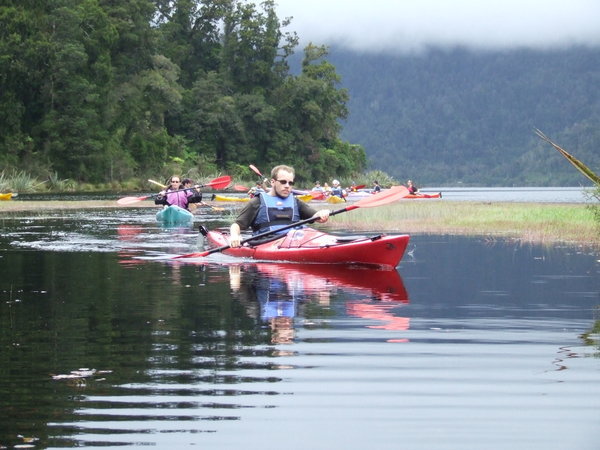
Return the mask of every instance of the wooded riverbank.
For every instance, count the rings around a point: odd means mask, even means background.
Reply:
[[[544,244],[562,243],[582,244],[600,248],[600,227],[596,221],[591,206],[584,204],[559,204],[484,202],[441,202],[401,201],[391,205],[373,208],[360,208],[349,213],[338,215],[331,219],[325,227],[329,229],[340,229],[362,231],[376,231],[435,234],[475,235],[486,236],[492,239],[499,238],[509,238]],[[0,202],[0,215],[31,211],[41,214],[49,210],[113,208],[119,207],[114,200],[57,201],[17,201]],[[127,207],[132,208],[154,208],[152,200],[144,200]],[[326,205],[332,209],[339,209],[340,205]]]

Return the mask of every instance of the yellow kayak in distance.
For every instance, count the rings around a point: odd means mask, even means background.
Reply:
[[[212,201],[236,202],[247,202],[251,199],[248,197],[244,197],[226,196],[217,194],[213,194],[211,198]]]
[[[300,200],[305,201],[303,202],[308,202],[312,200],[313,200],[314,197],[310,194],[304,194],[302,195],[297,195],[296,197]]]
[[[335,204],[339,203],[343,203],[346,201],[345,199],[338,196],[337,196],[332,195],[327,198],[327,203]]]
[[[11,200],[13,195],[13,193],[0,193],[0,200]]]

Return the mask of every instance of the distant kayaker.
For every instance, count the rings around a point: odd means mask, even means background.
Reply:
[[[274,230],[298,221],[314,217],[318,223],[327,222],[330,212],[329,208],[316,211],[305,202],[297,200],[292,194],[292,188],[294,184],[295,172],[291,166],[280,165],[273,168],[271,172],[270,190],[264,193],[260,193],[246,204],[230,228],[230,235],[229,242],[231,247],[239,247],[241,242],[241,230],[252,228],[254,235]]]
[[[332,187],[330,193],[330,195],[337,196],[343,199],[347,196],[347,192],[341,187],[339,180],[335,179],[332,182]]]
[[[412,180],[408,180],[407,183],[407,187],[410,195],[411,194],[415,194],[418,192],[418,188],[413,184]]]
[[[169,186],[167,189],[160,192],[155,199],[155,204],[169,206],[173,205],[178,206],[187,210],[190,203],[202,203],[202,194],[199,188],[192,188],[192,181],[187,179],[183,181],[189,181],[190,188],[184,188],[179,177],[174,175],[169,179]]]
[[[248,192],[248,194],[252,199],[260,193],[263,193],[267,191],[264,188],[264,181],[258,181]]]
[[[376,179],[373,183],[373,193],[377,193],[381,192],[381,187],[378,181]]]
[[[311,190],[315,192],[324,192],[324,188],[321,186],[320,181],[315,181],[315,183],[312,189]]]

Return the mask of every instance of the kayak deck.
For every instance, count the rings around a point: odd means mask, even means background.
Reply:
[[[186,223],[192,221],[194,215],[189,211],[175,205],[171,205],[162,209],[156,213],[156,220],[163,223]]]
[[[393,268],[398,265],[404,253],[410,239],[409,235],[382,235],[351,237],[337,236],[321,232],[311,228],[293,229],[285,235],[270,242],[257,245],[245,245],[241,247],[227,249],[222,252],[232,256],[269,261],[335,264],[355,264],[379,266],[385,268]],[[207,236],[210,243],[218,247],[228,245],[228,240],[224,234],[214,231],[210,231]]]

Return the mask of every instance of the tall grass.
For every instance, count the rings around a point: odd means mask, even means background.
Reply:
[[[339,215],[329,221],[331,227],[358,230],[386,231],[399,232],[505,236],[519,238],[527,241],[548,242],[561,241],[594,243],[600,246],[600,229],[592,211],[587,205],[559,204],[501,203],[425,201],[402,200],[391,205],[381,207],[357,209],[350,214]]]
[[[5,192],[28,193],[35,192],[41,189],[42,185],[46,182],[41,182],[24,171],[13,171],[8,173],[3,170],[0,174],[0,192]]]
[[[57,192],[66,192],[75,191],[78,185],[74,180],[66,179],[60,179],[57,172],[51,173],[48,178],[47,189]]]

